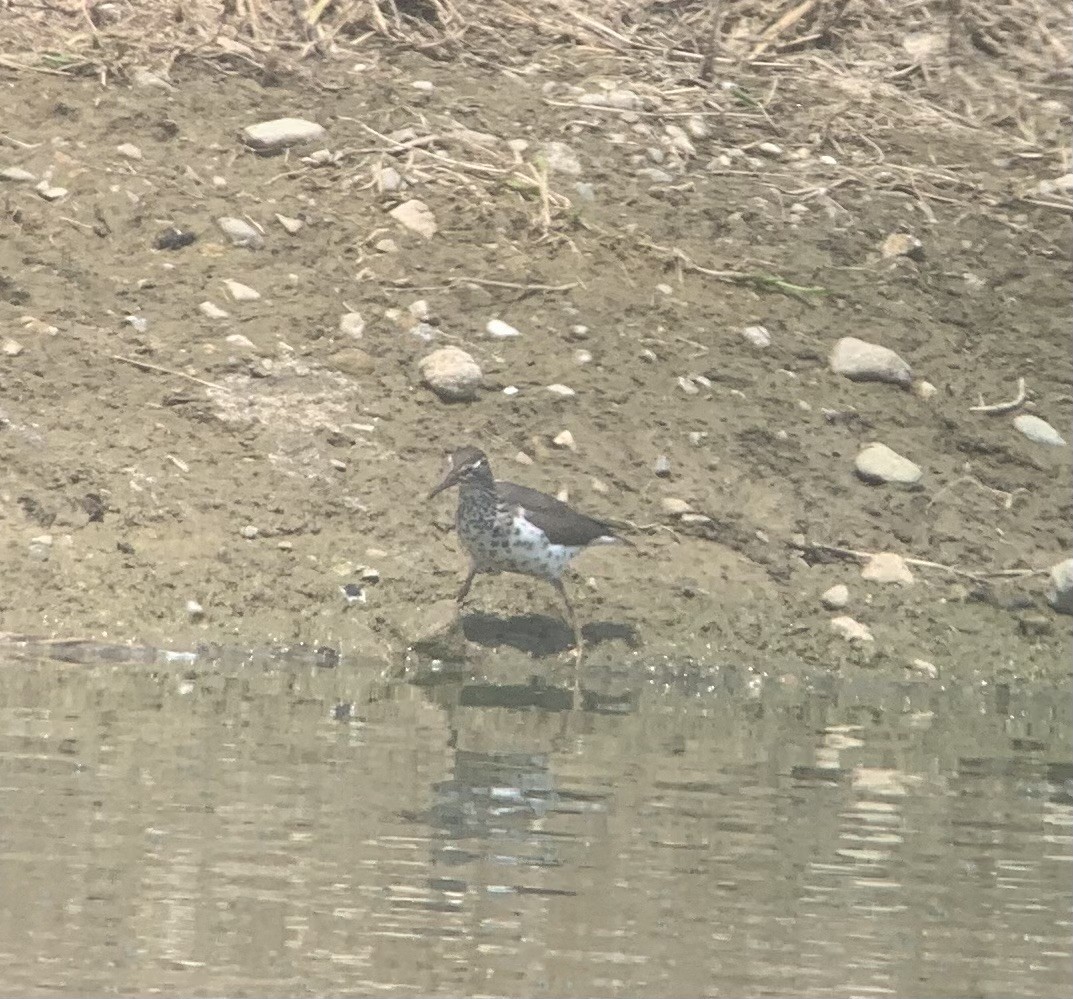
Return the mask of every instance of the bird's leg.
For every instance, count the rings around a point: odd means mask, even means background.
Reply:
[[[584,647],[583,638],[577,619],[574,607],[569,597],[565,587],[561,579],[556,578],[550,581],[561,597],[566,608],[568,620],[573,634],[575,649],[574,655],[580,664]]]
[[[456,596],[456,602],[461,606],[469,592],[477,571],[476,563],[471,561],[467,575],[463,581]]]

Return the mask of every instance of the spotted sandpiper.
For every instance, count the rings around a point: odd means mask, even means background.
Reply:
[[[595,544],[629,543],[608,524],[580,513],[554,497],[524,486],[494,479],[487,456],[477,447],[463,446],[453,452],[446,477],[429,493],[429,499],[455,485],[459,486],[459,501],[456,519],[459,536],[469,555],[469,569],[456,597],[459,604],[463,603],[477,573],[513,572],[547,580],[562,597],[573,634],[576,654],[580,659],[583,643],[574,608],[561,578],[569,562],[587,546]]]

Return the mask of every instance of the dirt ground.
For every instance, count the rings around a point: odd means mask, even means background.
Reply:
[[[0,168],[19,166],[68,193],[50,202],[30,184],[0,180],[0,186],[0,631],[190,648],[207,641],[242,648],[302,642],[381,662],[397,659],[452,593],[465,564],[452,528],[454,496],[424,500],[458,442],[484,446],[499,476],[568,495],[584,511],[622,523],[638,548],[585,552],[572,585],[596,660],[621,663],[736,660],[775,670],[792,663],[934,663],[943,676],[1002,666],[1020,673],[1069,668],[1069,622],[1045,605],[1043,574],[987,580],[916,566],[914,586],[864,582],[857,561],[819,556],[809,542],[910,556],[972,573],[1049,567],[1071,550],[1070,449],[1029,443],[1006,416],[971,413],[970,406],[1010,399],[1023,376],[1034,411],[1070,436],[1070,215],[1036,186],[1069,172],[1066,112],[1041,106],[1034,136],[1009,123],[983,128],[922,111],[892,82],[756,68],[735,72],[732,87],[681,86],[670,96],[649,92],[618,56],[590,49],[560,54],[552,74],[520,43],[501,68],[395,50],[279,75],[176,64],[169,89],[1,70]],[[550,588],[518,577],[478,578],[465,622],[471,669],[504,662],[522,674],[559,663],[569,637]],[[937,392],[930,400],[889,385],[848,382],[827,368],[832,344],[853,335],[896,349]],[[451,343],[470,351],[485,372],[478,400],[447,405],[421,385],[416,364],[431,349]],[[255,156],[238,141],[243,126],[283,116],[307,117],[327,127],[327,140],[280,157]],[[864,485],[852,470],[858,448],[876,439],[914,460],[925,473],[916,489]],[[548,142],[566,142],[580,159],[581,175],[550,172],[546,217],[539,189],[516,180]],[[875,643],[855,646],[833,633],[818,596],[837,581],[850,586],[849,614],[873,630]],[[603,83],[643,95],[644,108],[629,113],[579,106],[572,84],[594,91]],[[400,226],[387,211],[411,196],[430,206],[440,230],[429,240]],[[217,217],[244,217],[265,230],[263,249],[229,245]],[[668,124],[684,125],[693,113],[704,120],[683,160],[668,151]],[[921,240],[923,259],[881,256],[883,240],[901,230]],[[198,239],[178,251],[154,248],[167,225],[189,227]],[[393,154],[384,136],[406,127],[436,139]],[[391,164],[412,186],[399,194],[377,190],[377,169]],[[684,524],[663,510],[663,498],[679,498],[710,520]],[[366,566],[380,573],[353,605],[340,592]],[[431,341],[413,332],[410,305],[428,302]],[[521,337],[495,341],[483,331],[493,317],[519,328]],[[340,316],[353,310],[366,319],[360,340],[339,330]],[[259,289],[258,301],[231,301],[225,278]],[[748,325],[766,326],[772,345],[758,350],[740,335]],[[318,167],[301,159],[322,146],[338,156]],[[650,166],[669,171],[670,183],[636,173]],[[208,300],[230,315],[211,319],[198,310]],[[564,399],[545,390],[556,382],[576,390]],[[304,222],[292,236],[275,215]],[[754,276],[719,278],[690,266]],[[552,445],[568,429],[577,449]]]

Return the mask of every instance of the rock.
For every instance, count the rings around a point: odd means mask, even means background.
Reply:
[[[257,300],[261,298],[261,294],[250,287],[237,281],[230,279],[223,279],[223,283],[234,300],[240,302]]]
[[[0,179],[15,182],[31,182],[37,179],[34,174],[20,167],[7,167],[0,170]]]
[[[24,348],[22,344],[11,338],[5,338],[0,348],[5,356],[12,357],[17,357],[23,352]]]
[[[236,333],[225,337],[225,342],[231,346],[239,349],[252,351],[256,349],[254,344],[249,338],[242,334]]]
[[[429,322],[433,319],[431,308],[427,300],[420,299],[413,302],[406,308],[410,316],[420,322]]]
[[[1046,593],[1046,599],[1055,611],[1064,614],[1073,615],[1073,558],[1068,558],[1051,567],[1049,576],[1050,584]]]
[[[346,347],[331,355],[328,361],[330,367],[347,375],[354,378],[362,378],[375,369],[375,360],[368,352],[356,347]]]
[[[657,458],[654,464],[653,471],[656,476],[662,478],[669,478],[671,474],[671,464],[669,458],[665,455],[660,454]]]
[[[512,397],[518,394],[520,390],[517,386],[509,385],[503,388],[502,393],[503,394],[509,397]]]
[[[158,250],[175,251],[191,244],[197,239],[196,234],[188,228],[177,226],[168,226],[155,237],[153,245]]]
[[[574,359],[575,363],[581,366],[591,363],[593,359],[593,355],[589,350],[579,349],[574,351]]]
[[[911,385],[911,368],[894,350],[851,337],[844,337],[837,342],[830,356],[831,370],[855,381],[876,381],[892,383],[907,387]]]
[[[591,183],[585,182],[577,182],[574,187],[575,190],[581,200],[588,203],[593,203],[596,199],[595,187]]]
[[[745,327],[741,332],[742,337],[750,344],[758,349],[764,349],[771,345],[771,337],[769,332],[765,327],[758,325]]]
[[[515,455],[513,460],[520,465],[530,466],[534,464],[533,460],[529,455],[522,451],[518,451]]]
[[[243,142],[249,147],[260,152],[274,152],[297,145],[320,140],[326,136],[326,129],[318,124],[304,119],[294,118],[283,118],[246,126],[241,133]]]
[[[1013,423],[1014,427],[1025,436],[1034,442],[1045,445],[1056,446],[1066,446],[1066,442],[1056,430],[1044,420],[1032,414],[1021,414],[1014,418]]]
[[[393,193],[399,191],[403,186],[404,182],[400,173],[393,166],[383,166],[376,173],[376,178],[378,189],[383,193]]]
[[[874,637],[868,627],[847,616],[840,616],[830,620],[830,629],[848,641],[869,643],[874,641]]]
[[[563,430],[553,438],[552,443],[558,448],[576,451],[576,444],[572,433],[568,430]]]
[[[820,600],[824,607],[831,610],[842,609],[849,603],[849,592],[848,587],[844,584],[836,584],[828,589],[821,595]]]
[[[229,313],[211,301],[204,301],[198,305],[199,311],[208,318],[213,319],[224,319],[229,317]]]
[[[610,487],[602,480],[596,478],[592,478],[590,484],[591,489],[595,492],[601,495],[608,495],[610,492]]]
[[[454,600],[444,599],[428,605],[415,605],[410,613],[401,620],[396,629],[409,650],[434,659],[459,660],[466,658],[466,643],[462,630],[458,605]]]
[[[349,312],[342,315],[339,321],[339,331],[345,335],[357,339],[362,338],[365,327],[365,322],[362,316],[356,312]]]
[[[68,194],[68,190],[62,187],[50,185],[47,181],[43,181],[36,185],[35,189],[42,198],[48,201],[56,201],[61,199]]]
[[[275,218],[289,235],[296,235],[304,227],[305,223],[300,219],[291,217],[276,213]]]
[[[861,578],[865,580],[883,583],[898,583],[904,585],[912,585],[915,581],[909,566],[901,556],[895,553],[885,552],[873,555],[861,570]]]
[[[198,601],[191,599],[186,601],[185,606],[185,611],[193,620],[197,620],[203,617],[205,613],[204,609]]]
[[[932,383],[921,379],[913,384],[913,392],[923,401],[927,401],[934,397],[938,390]]]
[[[520,331],[500,319],[491,319],[486,325],[486,331],[488,335],[497,338],[510,338],[520,336]]]
[[[758,144],[757,150],[764,155],[773,158],[777,158],[782,156],[784,152],[783,148],[774,142],[766,141]]]
[[[927,660],[918,658],[912,660],[909,664],[909,668],[931,679],[935,679],[939,676],[939,671],[936,665]]]
[[[131,143],[123,143],[116,146],[116,152],[127,159],[136,160],[143,160],[143,155],[139,147]]]
[[[253,524],[243,526],[240,530],[240,534],[244,539],[253,540],[259,536],[259,529]]]
[[[673,497],[663,497],[661,500],[661,508],[664,514],[674,517],[679,517],[692,511],[690,504],[683,500]]]
[[[568,145],[561,142],[553,141],[546,144],[543,149],[543,154],[549,171],[553,173],[560,173],[575,177],[580,176],[582,169],[581,163],[576,152]]]
[[[411,87],[416,90],[427,92],[431,92],[435,89],[435,85],[432,81],[422,80],[411,81]]]
[[[395,253],[399,252],[399,248],[397,244],[393,239],[388,238],[384,238],[377,241],[374,247],[378,252],[385,253]]]
[[[696,395],[701,391],[692,379],[684,376],[677,377],[677,383],[680,389],[688,395]]]
[[[467,401],[475,398],[482,379],[481,370],[476,361],[466,352],[454,346],[448,346],[434,351],[420,360],[419,369],[423,381],[444,401]]]
[[[218,226],[235,246],[245,246],[251,249],[262,249],[265,243],[264,236],[252,225],[243,219],[227,216],[216,219]]]
[[[882,244],[880,250],[883,257],[889,259],[904,256],[919,262],[923,260],[925,255],[922,242],[916,237],[906,233],[899,232],[888,235]]]
[[[438,229],[434,215],[425,203],[417,199],[411,199],[393,208],[388,214],[403,226],[428,239],[435,235]]]
[[[855,460],[855,466],[858,476],[870,484],[893,483],[912,485],[918,482],[922,475],[921,469],[914,463],[881,443],[874,442],[865,446],[858,454]]]
[[[547,391],[552,394],[562,398],[567,398],[576,396],[575,390],[563,384],[556,383],[551,385],[547,386]]]
[[[49,559],[54,540],[52,534],[44,534],[30,539],[28,551],[30,558],[43,562]]]

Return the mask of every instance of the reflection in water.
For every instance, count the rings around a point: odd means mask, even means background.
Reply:
[[[1070,994],[1072,777],[1069,684],[908,683],[898,676],[764,678],[739,667],[654,685],[614,678],[620,689],[570,711],[555,687],[474,685],[422,689],[369,677],[345,662],[334,669],[256,660],[229,664],[3,662],[0,666],[0,958],[5,992],[27,993],[578,995],[786,995],[1053,996]]]

